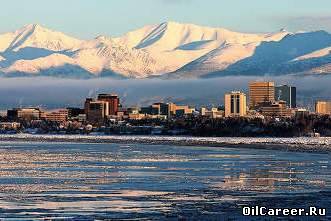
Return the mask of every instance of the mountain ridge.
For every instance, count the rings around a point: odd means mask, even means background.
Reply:
[[[225,75],[239,75],[254,74],[258,75],[273,74],[277,75],[284,74],[328,74],[331,54],[331,35],[324,31],[290,33],[284,29],[276,32],[266,33],[240,33],[221,28],[206,27],[193,24],[183,24],[175,22],[165,22],[160,24],[149,25],[127,33],[120,37],[100,36],[90,40],[83,40],[72,37],[61,32],[53,31],[37,24],[30,24],[12,32],[0,34],[0,73],[4,76],[58,76],[70,78],[85,76],[93,78],[104,76],[131,78],[192,78],[219,77]],[[307,68],[302,68],[303,64]]]

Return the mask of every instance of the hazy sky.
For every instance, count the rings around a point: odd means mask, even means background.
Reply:
[[[70,106],[82,107],[86,97],[95,97],[99,93],[109,93],[110,91],[119,95],[122,103],[125,107],[134,105],[143,106],[162,101],[167,102],[174,102],[180,104],[186,104],[194,106],[204,106],[213,105],[215,108],[224,103],[224,93],[233,90],[242,90],[248,94],[248,82],[258,80],[266,80],[275,81],[278,85],[283,84],[296,85],[298,92],[297,102],[299,107],[308,107],[313,110],[315,100],[322,99],[329,99],[331,92],[330,84],[331,76],[318,77],[314,76],[304,77],[306,78],[291,76],[269,77],[226,77],[211,79],[187,80],[115,80],[108,78],[91,79],[86,80],[51,78],[3,78],[0,82],[0,111],[9,108],[31,106],[41,106],[48,109],[58,108]]]
[[[323,29],[331,32],[331,0],[215,0],[0,0],[1,7],[0,16],[0,33],[14,30],[29,23],[38,23],[50,28],[64,32],[82,38],[90,38],[100,34],[112,36],[117,36],[129,31],[145,25],[163,22],[168,20],[189,23],[219,27],[223,27],[238,31],[255,32],[264,32],[275,31],[281,28],[286,28],[292,31],[302,30]]]

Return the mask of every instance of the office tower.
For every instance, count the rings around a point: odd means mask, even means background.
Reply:
[[[275,100],[278,101],[285,101],[287,105],[288,108],[296,108],[296,87],[294,87],[286,85],[283,85],[275,87]]]
[[[273,103],[275,100],[275,86],[274,82],[251,82],[249,85],[249,96],[250,101],[249,105],[251,109],[256,109],[260,107],[263,103]]]
[[[104,101],[109,103],[109,110],[108,115],[114,116],[112,115],[117,115],[117,114],[119,107],[120,103],[120,99],[119,99],[118,95],[114,94],[99,94],[98,97],[98,101]]]
[[[320,114],[324,114],[327,115],[331,114],[331,101],[317,101],[315,107],[315,109],[316,113]]]
[[[87,120],[88,118],[88,117],[90,113],[89,114],[90,107],[90,103],[94,101],[94,99],[92,98],[86,98],[84,105],[84,110],[86,117]]]
[[[244,93],[235,91],[224,95],[226,96],[225,97],[225,117],[242,117],[246,115],[247,113],[247,106],[246,96]]]
[[[98,125],[102,125],[105,121],[106,119],[109,115],[109,103],[105,101],[101,101],[90,99],[92,98],[87,98],[85,102],[85,112],[87,121],[92,124]]]

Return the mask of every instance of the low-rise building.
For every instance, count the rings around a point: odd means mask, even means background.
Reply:
[[[7,116],[8,120],[15,121],[22,120],[26,121],[37,120],[41,119],[42,116],[44,112],[39,108],[15,108],[11,110],[8,110],[7,112]]]
[[[176,117],[181,117],[186,115],[190,115],[194,113],[193,112],[195,111],[195,108],[191,108],[188,106],[176,106]]]
[[[130,113],[129,115],[129,119],[132,120],[141,120],[146,118],[146,115],[145,114],[135,113]]]
[[[309,116],[310,114],[310,113],[307,109],[303,108],[299,108],[295,110],[295,117],[298,118],[305,118]]]
[[[154,104],[153,105],[146,107],[142,107],[140,111],[141,114],[152,115],[161,115],[161,110],[160,105]]]
[[[68,111],[68,119],[72,120],[76,120],[77,119],[79,115],[85,114],[85,110],[81,108],[68,107],[67,109]]]
[[[20,128],[21,124],[16,122],[0,122],[0,129],[3,130],[15,130],[19,128]]]
[[[315,105],[315,110],[317,114],[330,115],[331,113],[331,101],[317,101]]]
[[[266,117],[283,117],[281,118],[291,117],[293,116],[293,112],[291,109],[287,108],[286,102],[284,101],[277,101],[279,102],[266,103],[261,106],[261,114]]]
[[[44,119],[47,121],[54,122],[62,123],[67,121],[68,119],[68,110],[66,109],[62,109],[64,110],[60,110],[51,112],[46,112],[45,115]]]
[[[211,109],[213,110],[207,111],[205,112],[205,116],[213,119],[222,118],[224,117],[224,111],[220,110],[219,111],[216,107],[216,109]]]
[[[76,119],[80,122],[86,122],[87,121],[86,114],[79,114]]]
[[[144,114],[147,116],[150,115],[149,119],[152,116],[159,116],[156,118],[162,118],[167,117],[165,118],[170,118],[179,114],[182,115],[189,114],[191,114],[196,110],[187,106],[177,106],[176,104],[172,103],[155,103],[150,106],[146,107],[142,107],[139,113]]]
[[[199,112],[201,116],[206,117],[212,118],[213,119],[220,118],[224,117],[224,111],[220,110],[218,109],[220,108],[211,108],[209,111],[207,108],[203,107],[201,109],[200,107],[200,112]]]

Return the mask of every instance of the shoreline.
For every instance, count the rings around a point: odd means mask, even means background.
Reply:
[[[242,137],[185,137],[163,136],[116,136],[94,135],[42,135],[20,134],[9,135],[1,134],[0,137],[0,141],[13,142],[17,141],[18,142],[22,141],[29,142],[60,142],[93,143],[109,143],[132,144],[161,145],[195,146],[218,147],[225,147],[234,148],[238,147],[243,148],[275,150],[298,152],[308,152],[331,153],[331,137],[312,138],[308,137],[288,138],[264,138]]]

